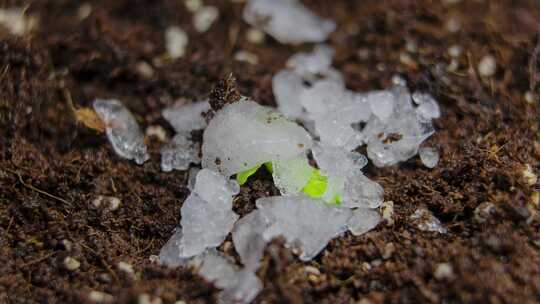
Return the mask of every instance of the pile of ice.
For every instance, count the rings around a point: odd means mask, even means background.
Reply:
[[[324,249],[330,240],[349,230],[356,236],[373,229],[381,219],[376,209],[382,202],[383,191],[380,186],[363,175],[361,170],[368,160],[361,154],[326,145],[313,140],[309,132],[274,109],[262,106],[245,97],[218,110],[204,131],[202,151],[202,170],[197,172],[192,191],[181,209],[181,221],[173,236],[160,252],[160,262],[172,266],[195,264],[200,265],[199,273],[222,289],[221,300],[228,302],[250,302],[262,287],[255,273],[259,266],[266,244],[276,237],[283,236],[287,245],[304,261],[312,260]],[[283,196],[261,198],[256,201],[257,209],[237,221],[238,217],[232,210],[233,196],[239,192],[239,186],[232,177],[246,171],[259,168],[264,164],[271,164],[274,181]],[[244,267],[236,267],[232,262],[215,251],[231,231],[233,243]],[[321,191],[318,195],[305,191],[305,187],[315,177]],[[183,115],[163,113],[179,133],[185,128],[173,119]],[[198,120],[201,109],[194,112],[197,119],[188,123],[190,128],[203,122]],[[308,151],[312,152],[319,169],[310,166]],[[182,118],[185,123],[189,118]]]
[[[255,27],[260,28],[277,40],[282,43],[286,43],[297,44],[307,42],[322,42],[326,40],[329,34],[335,30],[336,26],[335,22],[330,20],[324,19],[316,15],[297,0],[249,0],[244,8],[243,17],[246,22]]]
[[[377,167],[393,165],[406,160],[417,154],[420,146],[434,131],[432,119],[440,117],[441,113],[437,102],[428,94],[418,92],[410,93],[404,80],[398,77],[393,78],[394,86],[388,90],[384,90],[359,93],[346,89],[341,73],[331,67],[333,51],[325,45],[316,46],[312,53],[299,53],[290,59],[288,68],[273,77],[273,91],[280,110],[287,117],[300,120],[311,130],[313,135],[320,139],[321,145],[340,148],[350,151],[367,144],[367,155]],[[432,150],[425,153],[423,159],[428,167],[436,165],[437,152]]]

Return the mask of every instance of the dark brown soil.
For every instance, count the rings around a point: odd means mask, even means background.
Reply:
[[[295,47],[282,45],[269,38],[261,45],[246,41],[246,24],[241,21],[242,5],[231,1],[206,1],[219,7],[220,19],[205,35],[194,32],[190,14],[180,0],[87,1],[94,8],[86,20],[77,19],[78,0],[41,0],[37,1],[1,1],[1,7],[27,6],[27,13],[39,17],[39,26],[32,34],[18,38],[0,30],[0,303],[84,303],[93,289],[111,294],[117,303],[135,302],[143,292],[158,297],[164,302],[213,303],[218,291],[189,270],[167,270],[150,262],[149,257],[156,254],[178,224],[179,210],[188,193],[186,172],[161,173],[159,166],[159,141],[154,137],[148,138],[153,158],[142,166],[118,158],[103,134],[88,128],[75,120],[74,108],[88,107],[95,97],[116,97],[128,105],[143,126],[162,125],[172,136],[171,129],[160,116],[160,110],[176,101],[206,98],[219,79],[233,72],[241,92],[266,105],[274,105],[270,79],[296,51],[309,49],[309,45]],[[340,26],[328,42],[336,51],[335,66],[343,71],[349,88],[360,91],[387,87],[396,72],[406,77],[411,88],[431,92],[443,107],[443,117],[436,122],[437,132],[428,142],[441,150],[441,162],[434,170],[425,169],[416,158],[393,168],[368,168],[367,173],[385,187],[385,199],[394,202],[393,224],[385,223],[362,237],[345,236],[334,240],[314,261],[304,264],[276,241],[268,249],[259,273],[265,287],[256,303],[529,303],[540,302],[540,222],[538,212],[539,183],[529,184],[522,173],[527,163],[537,175],[540,170],[539,100],[540,6],[539,1],[465,1],[448,6],[429,0],[349,1],[303,1],[321,15],[335,19]],[[251,210],[255,198],[276,193],[267,174],[260,172],[244,187],[234,209],[241,214]],[[187,29],[190,39],[187,56],[175,61],[164,60],[164,30],[173,23]],[[408,217],[421,205],[432,211],[450,231],[446,235],[418,231]],[[479,78],[476,67],[482,56],[492,54],[498,62],[497,74],[488,79]],[[99,194],[121,198],[121,206],[112,212],[91,203]],[[457,71],[447,72],[449,46],[456,44],[464,48]],[[245,50],[258,55],[259,63],[254,65],[233,60],[236,50]],[[475,219],[475,209],[486,202],[496,205],[483,224]],[[434,275],[439,263],[450,263],[453,272],[443,277]],[[82,263],[76,271],[65,270],[63,260],[70,256]],[[452,18],[460,22],[460,31],[451,34],[444,26]],[[153,66],[153,76],[144,76],[137,67],[143,61]],[[136,274],[130,276],[118,268],[119,261],[133,265]],[[416,53],[407,51],[407,40],[417,43]],[[533,103],[525,102],[524,93],[533,92]],[[232,251],[230,242],[221,249]]]

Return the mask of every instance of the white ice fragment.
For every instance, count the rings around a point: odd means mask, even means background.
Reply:
[[[354,236],[358,236],[363,234],[371,230],[377,226],[381,219],[379,214],[376,210],[370,209],[358,208],[353,211],[353,214],[347,223],[348,228]]]
[[[127,159],[132,159],[138,164],[142,164],[150,158],[144,140],[144,136],[141,131],[137,122],[129,110],[118,100],[112,100],[96,99],[93,103],[93,108],[97,114],[104,123],[106,127],[106,134],[113,147],[114,151],[120,156]]]
[[[321,42],[327,39],[330,33],[334,31],[336,27],[335,22],[321,18],[315,14],[296,0],[249,0],[244,8],[243,17],[246,22],[255,27],[259,27],[277,40],[282,43],[300,44],[306,42]]]
[[[355,126],[359,124],[368,121],[372,113],[365,97],[361,94],[357,94],[345,91],[343,92],[342,98],[336,97],[335,102],[325,102],[326,106],[324,111],[313,115],[316,131],[319,136],[322,143],[328,145],[342,147],[349,151],[364,143],[364,135]]]
[[[447,229],[441,224],[440,220],[435,217],[430,211],[424,208],[418,208],[410,218],[414,223],[419,230],[426,231],[442,233],[443,234],[447,232]]]
[[[300,101],[300,97],[301,93],[304,89],[303,81],[302,77],[297,74],[287,70],[283,70],[275,75],[272,80],[272,89],[280,112],[285,116],[291,118],[299,118],[303,112],[303,107]]]
[[[439,118],[441,115],[440,109],[438,104],[433,97],[429,94],[425,93],[416,92],[412,94],[412,98],[415,103],[418,104],[416,111],[418,115],[425,119],[430,119]]]
[[[333,55],[334,55],[334,50],[327,45],[322,44],[314,47],[313,51],[309,53],[301,52],[294,55],[287,61],[287,66],[292,68],[295,73],[303,77],[310,78],[316,75],[323,75],[327,73],[331,68]]]
[[[273,179],[276,186],[280,191],[282,195],[287,195],[296,194],[300,192],[308,182],[312,174],[313,168],[309,164],[307,156],[305,154],[301,154],[290,159],[282,161],[277,161],[273,162]]]
[[[180,27],[176,26],[170,26],[165,33],[165,38],[166,48],[169,55],[172,59],[176,59],[181,57],[185,54],[188,43],[188,36],[185,31],[183,31]]]
[[[206,32],[219,17],[219,9],[214,6],[204,6],[195,11],[193,18],[193,22],[195,30],[201,33]]]
[[[175,135],[171,141],[161,149],[161,167],[162,171],[167,172],[174,170],[188,170],[190,163],[196,164],[200,163],[199,150],[199,145],[189,139],[187,134],[180,133]]]
[[[202,264],[199,270],[199,274],[222,290],[219,296],[219,303],[229,304],[230,303],[251,303],[262,289],[262,284],[260,280],[256,275],[252,269],[239,269],[228,259],[218,252],[211,252],[205,254],[202,260]]]
[[[430,147],[423,147],[419,149],[419,155],[422,162],[426,167],[430,168],[434,168],[437,164],[439,160],[439,155],[438,151],[434,148]]]
[[[164,246],[160,250],[158,259],[160,264],[170,267],[174,267],[183,266],[187,264],[190,258],[185,258],[181,256],[181,241],[183,236],[181,227],[177,227],[174,231],[171,237]]]
[[[312,140],[309,134],[301,127],[295,123],[288,120],[273,109],[261,106],[252,101],[243,100],[226,106],[218,112],[210,122],[204,133],[203,140],[203,166],[220,172],[226,176],[230,176],[239,172],[245,171],[266,162],[286,160],[303,153],[312,146]]]
[[[384,191],[382,187],[376,182],[369,179],[359,171],[346,179],[343,191],[342,200],[342,206],[352,208],[356,207],[365,208],[377,208],[382,204]]]
[[[193,130],[200,130],[205,128],[207,124],[202,114],[210,109],[210,106],[207,100],[192,103],[179,106],[175,106],[164,109],[162,112],[163,117],[169,122],[176,132],[181,133],[189,132]]]
[[[339,101],[345,98],[345,91],[344,84],[339,82],[334,81],[331,79],[326,79],[315,82],[312,86],[301,91],[300,99],[301,103],[309,114],[320,114],[325,113],[339,105]]]
[[[361,170],[368,162],[365,156],[356,152],[350,152],[342,148],[324,145],[315,145],[312,149],[313,156],[323,174],[330,176],[334,176],[347,177]]]
[[[367,94],[367,99],[369,103],[372,113],[376,116],[381,120],[386,120],[392,115],[394,106],[394,97],[392,93],[387,91],[375,91]]]
[[[263,237],[268,241],[275,237],[282,235],[286,240],[286,245],[299,255],[301,260],[306,261],[313,259],[328,243],[332,239],[347,230],[347,221],[351,215],[351,210],[327,204],[320,200],[315,200],[303,195],[296,196],[281,196],[261,198],[257,200],[256,205],[260,211],[261,215],[270,227],[263,233]]]
[[[232,233],[232,237],[235,248],[243,263],[246,268],[254,269],[258,267],[263,254],[267,242],[263,237],[263,233],[268,226],[260,214],[260,210],[255,210],[242,218],[236,223]]]
[[[201,169],[193,167],[189,169],[188,177],[187,188],[191,191],[193,191],[194,187],[195,187],[196,179],[198,173]]]
[[[233,227],[238,217],[232,210],[232,196],[237,193],[237,187],[233,185],[223,176],[215,172],[208,169],[203,169],[198,172],[193,192],[189,196],[184,203],[181,209],[181,225],[183,235],[180,244],[180,257],[184,258],[194,256],[204,252],[205,249],[219,246],[224,240]]]

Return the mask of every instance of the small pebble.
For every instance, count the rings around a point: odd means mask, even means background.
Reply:
[[[416,42],[412,40],[407,40],[405,48],[410,53],[416,53],[418,51],[418,47]]]
[[[78,9],[77,12],[77,16],[79,20],[83,20],[89,17],[92,12],[93,9],[91,4],[87,3],[83,3]]]
[[[166,47],[168,54],[172,59],[176,59],[181,57],[185,54],[188,43],[188,35],[180,27],[176,26],[171,26],[166,30],[165,35]]]
[[[133,275],[135,273],[132,265],[128,263],[122,261],[117,264],[118,269],[128,274]]]
[[[452,265],[448,263],[442,263],[438,264],[434,272],[434,277],[438,280],[450,279],[454,277],[453,269]]]
[[[361,48],[357,51],[357,55],[361,60],[365,60],[369,59],[370,55],[370,50],[367,48]]]
[[[415,68],[417,65],[413,58],[407,53],[403,52],[402,52],[399,57],[399,60],[402,64],[407,66],[411,68]]]
[[[161,304],[162,302],[161,298],[157,297],[153,297],[148,294],[144,293],[145,294],[141,294],[138,296],[138,300],[137,303],[140,304]]]
[[[452,46],[448,48],[448,54],[453,58],[457,58],[461,56],[462,52],[463,51],[461,46],[457,45],[452,45]]]
[[[150,255],[149,258],[150,262],[154,263],[158,263],[159,261],[159,256],[157,255]]]
[[[451,17],[446,21],[445,25],[445,29],[449,32],[452,33],[456,33],[460,31],[461,29],[461,24],[459,20],[455,17]]]
[[[531,91],[527,91],[524,95],[524,97],[525,101],[529,104],[533,104],[534,102],[534,95]]]
[[[255,54],[245,51],[241,51],[243,50],[236,52],[234,56],[235,60],[242,62],[245,62],[250,64],[255,65],[259,62],[258,56]]]
[[[483,202],[475,208],[474,213],[474,220],[479,223],[485,223],[491,216],[491,215],[495,210],[495,206],[493,203],[489,202]]]
[[[265,40],[265,36],[264,32],[258,29],[254,28],[251,28],[246,31],[246,39],[250,42],[255,44],[259,44],[261,43]]]
[[[167,142],[167,134],[165,130],[162,126],[158,125],[152,125],[147,128],[145,134],[146,132],[146,136],[150,137],[151,136],[155,136],[159,141],[163,142]]]
[[[192,12],[193,13],[200,9],[203,5],[203,4],[202,0],[185,0],[184,3],[188,11]]]
[[[212,6],[204,6],[196,11],[193,17],[193,22],[195,30],[201,33],[206,32],[219,17],[219,11],[216,7]]]
[[[97,291],[91,291],[88,296],[90,301],[92,301],[96,303],[110,303],[114,301],[114,299],[112,295],[103,292]]]
[[[372,267],[369,263],[365,262],[363,262],[361,266],[364,271],[368,271],[372,269]]]
[[[101,195],[92,201],[93,206],[96,208],[104,207],[111,211],[117,210],[121,203],[121,202],[119,198],[108,196],[101,196]]]
[[[66,251],[71,251],[73,247],[73,243],[69,240],[65,239],[61,241],[61,242],[64,247]]]
[[[382,215],[382,219],[385,221],[387,226],[392,226],[394,223],[393,215],[394,213],[394,202],[392,201],[386,201],[381,204]]]
[[[174,303],[175,304],[186,304],[186,302],[182,300],[179,300]]]
[[[74,258],[70,257],[66,257],[63,262],[64,266],[67,270],[73,271],[79,268],[81,263]]]
[[[480,76],[483,77],[490,77],[494,75],[496,71],[497,67],[497,65],[495,57],[491,55],[485,55],[480,61],[478,65],[478,71]]]
[[[385,246],[382,257],[386,260],[387,259],[391,258],[391,257],[395,251],[395,246],[391,241],[389,244],[388,242]]]
[[[522,170],[522,174],[527,184],[531,186],[536,184],[538,179],[536,174],[534,173],[532,168],[529,164],[525,164],[525,167],[523,171]]]
[[[319,270],[315,267],[311,266],[306,266],[304,269],[306,272],[314,275],[319,275],[321,274]]]
[[[154,70],[150,64],[144,61],[140,61],[142,62],[137,63],[136,68],[137,73],[144,78],[148,79],[153,77],[154,73]]]

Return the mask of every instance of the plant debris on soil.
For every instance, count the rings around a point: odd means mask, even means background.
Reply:
[[[117,156],[108,142],[102,127],[86,109],[96,97],[120,99],[132,112],[143,129],[161,125],[171,138],[173,130],[161,116],[162,109],[175,103],[206,99],[221,78],[234,74],[239,92],[265,105],[275,106],[271,81],[292,54],[312,49],[310,45],[282,45],[267,35],[263,41],[248,39],[250,27],[242,21],[242,1],[204,1],[219,9],[219,17],[204,34],[193,28],[192,14],[180,0],[140,1],[29,1],[1,0],[1,8],[22,7],[25,15],[34,17],[31,30],[19,36],[0,25],[0,265],[0,303],[144,303],[151,301],[197,303],[215,303],[218,290],[187,268],[167,269],[152,261],[178,224],[179,211],[188,193],[188,171],[161,172],[158,139],[151,135],[145,138],[152,159],[140,166]],[[433,122],[437,131],[426,143],[440,152],[439,164],[431,170],[423,166],[418,156],[397,166],[375,169],[370,163],[364,173],[384,186],[385,198],[381,225],[359,238],[349,233],[331,241],[324,251],[307,264],[297,260],[278,238],[266,250],[258,274],[264,286],[255,303],[531,303],[540,301],[540,225],[539,208],[540,136],[539,128],[540,4],[536,0],[466,1],[345,1],[307,0],[302,2],[320,16],[334,20],[338,26],[327,42],[336,52],[333,64],[345,75],[347,87],[358,92],[388,87],[395,73],[407,79],[410,89],[428,92],[439,102],[443,115]],[[256,198],[278,194],[268,173],[262,170],[251,177],[234,203],[234,211],[241,215],[252,211]],[[176,24],[190,36],[185,55],[175,61],[165,55],[165,30]],[[447,234],[419,230],[411,217],[418,208],[425,208],[441,221]],[[255,55],[259,61],[246,62],[233,59],[239,50]],[[222,103],[239,94],[222,82]],[[494,57],[496,66],[480,67],[486,55]],[[230,237],[219,249],[233,255]]]

